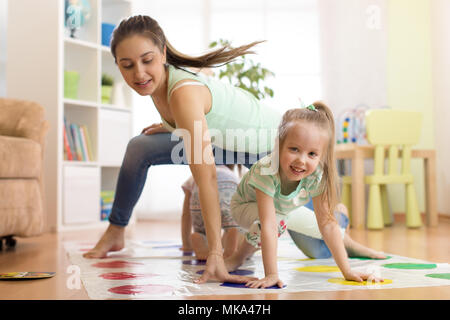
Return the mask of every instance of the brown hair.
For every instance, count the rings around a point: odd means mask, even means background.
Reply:
[[[133,35],[142,35],[152,40],[162,53],[165,46],[166,47],[167,63],[177,67],[189,67],[198,68],[217,67],[229,63],[234,59],[245,54],[250,54],[255,52],[249,50],[250,48],[263,41],[256,41],[249,44],[234,48],[226,46],[200,56],[195,57],[189,56],[178,51],[169,43],[157,21],[148,16],[136,15],[122,20],[118,27],[113,31],[111,43],[111,53],[116,61],[116,49],[118,44],[125,39]]]
[[[288,110],[283,116],[280,124],[278,128],[278,138],[280,149],[284,141],[290,128],[295,121],[306,121],[317,125],[328,133],[328,145],[321,160],[320,161],[323,171],[321,186],[326,194],[329,210],[329,217],[331,220],[335,220],[334,215],[335,208],[338,203],[339,188],[338,183],[338,176],[335,161],[334,151],[335,133],[335,129],[334,118],[330,108],[326,106],[323,102],[317,101],[312,104],[316,110],[312,108],[300,108]]]

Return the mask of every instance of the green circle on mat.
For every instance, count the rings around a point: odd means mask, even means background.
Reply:
[[[394,263],[390,264],[384,264],[383,266],[387,268],[400,269],[433,269],[437,267],[436,264],[426,264],[408,263]]]
[[[386,260],[392,258],[391,256],[386,256],[386,258],[382,259],[378,259],[366,257],[361,257],[353,256],[355,257],[350,257],[351,259],[366,260]]]
[[[445,279],[450,280],[450,273],[442,273],[438,274],[427,274],[426,276],[428,277],[441,279]]]

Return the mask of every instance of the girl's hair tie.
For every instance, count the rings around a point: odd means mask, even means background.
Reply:
[[[318,111],[314,105],[312,104],[308,106],[307,105],[306,109],[310,109],[309,110],[317,112]]]

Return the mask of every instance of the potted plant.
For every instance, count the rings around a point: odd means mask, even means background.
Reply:
[[[105,104],[110,104],[111,102],[111,95],[114,82],[114,79],[110,76],[106,74],[102,74],[102,78],[101,83],[102,103]]]
[[[255,62],[244,55],[240,57],[235,61],[229,63],[222,67],[218,75],[219,79],[226,78],[234,85],[248,91],[254,95],[258,99],[262,99],[268,96],[273,97],[275,92],[270,88],[262,84],[268,76],[274,76],[275,74],[271,71],[261,66],[261,64]],[[229,40],[220,39],[217,43],[217,41],[212,42],[208,47],[212,48],[216,47],[219,42],[221,46],[231,47]]]

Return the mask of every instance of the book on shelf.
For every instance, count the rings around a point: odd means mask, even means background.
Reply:
[[[63,137],[64,139],[64,159],[67,160],[73,160],[73,158],[70,147],[67,135],[66,128],[64,127]]]
[[[75,149],[74,146],[72,135],[70,131],[70,126],[69,128],[67,120],[68,119],[64,118],[64,128],[65,140],[67,137],[67,141],[68,147],[64,141],[65,149],[65,150],[68,155],[70,154],[70,157],[68,156],[67,160],[75,160],[76,156],[76,155],[74,152]]]
[[[89,161],[93,161],[94,157],[93,158],[92,146],[88,132],[87,126],[81,124],[80,129],[82,133],[85,149],[87,152],[88,157]]]
[[[80,125],[75,123],[71,123],[64,119],[64,156],[65,160],[86,161],[93,161],[94,159],[92,151],[92,145],[90,137],[89,131],[86,125]]]
[[[107,220],[111,212],[112,206],[114,200],[114,196],[115,192],[110,190],[103,190],[105,191],[101,191],[101,216],[100,218],[102,221]]]

